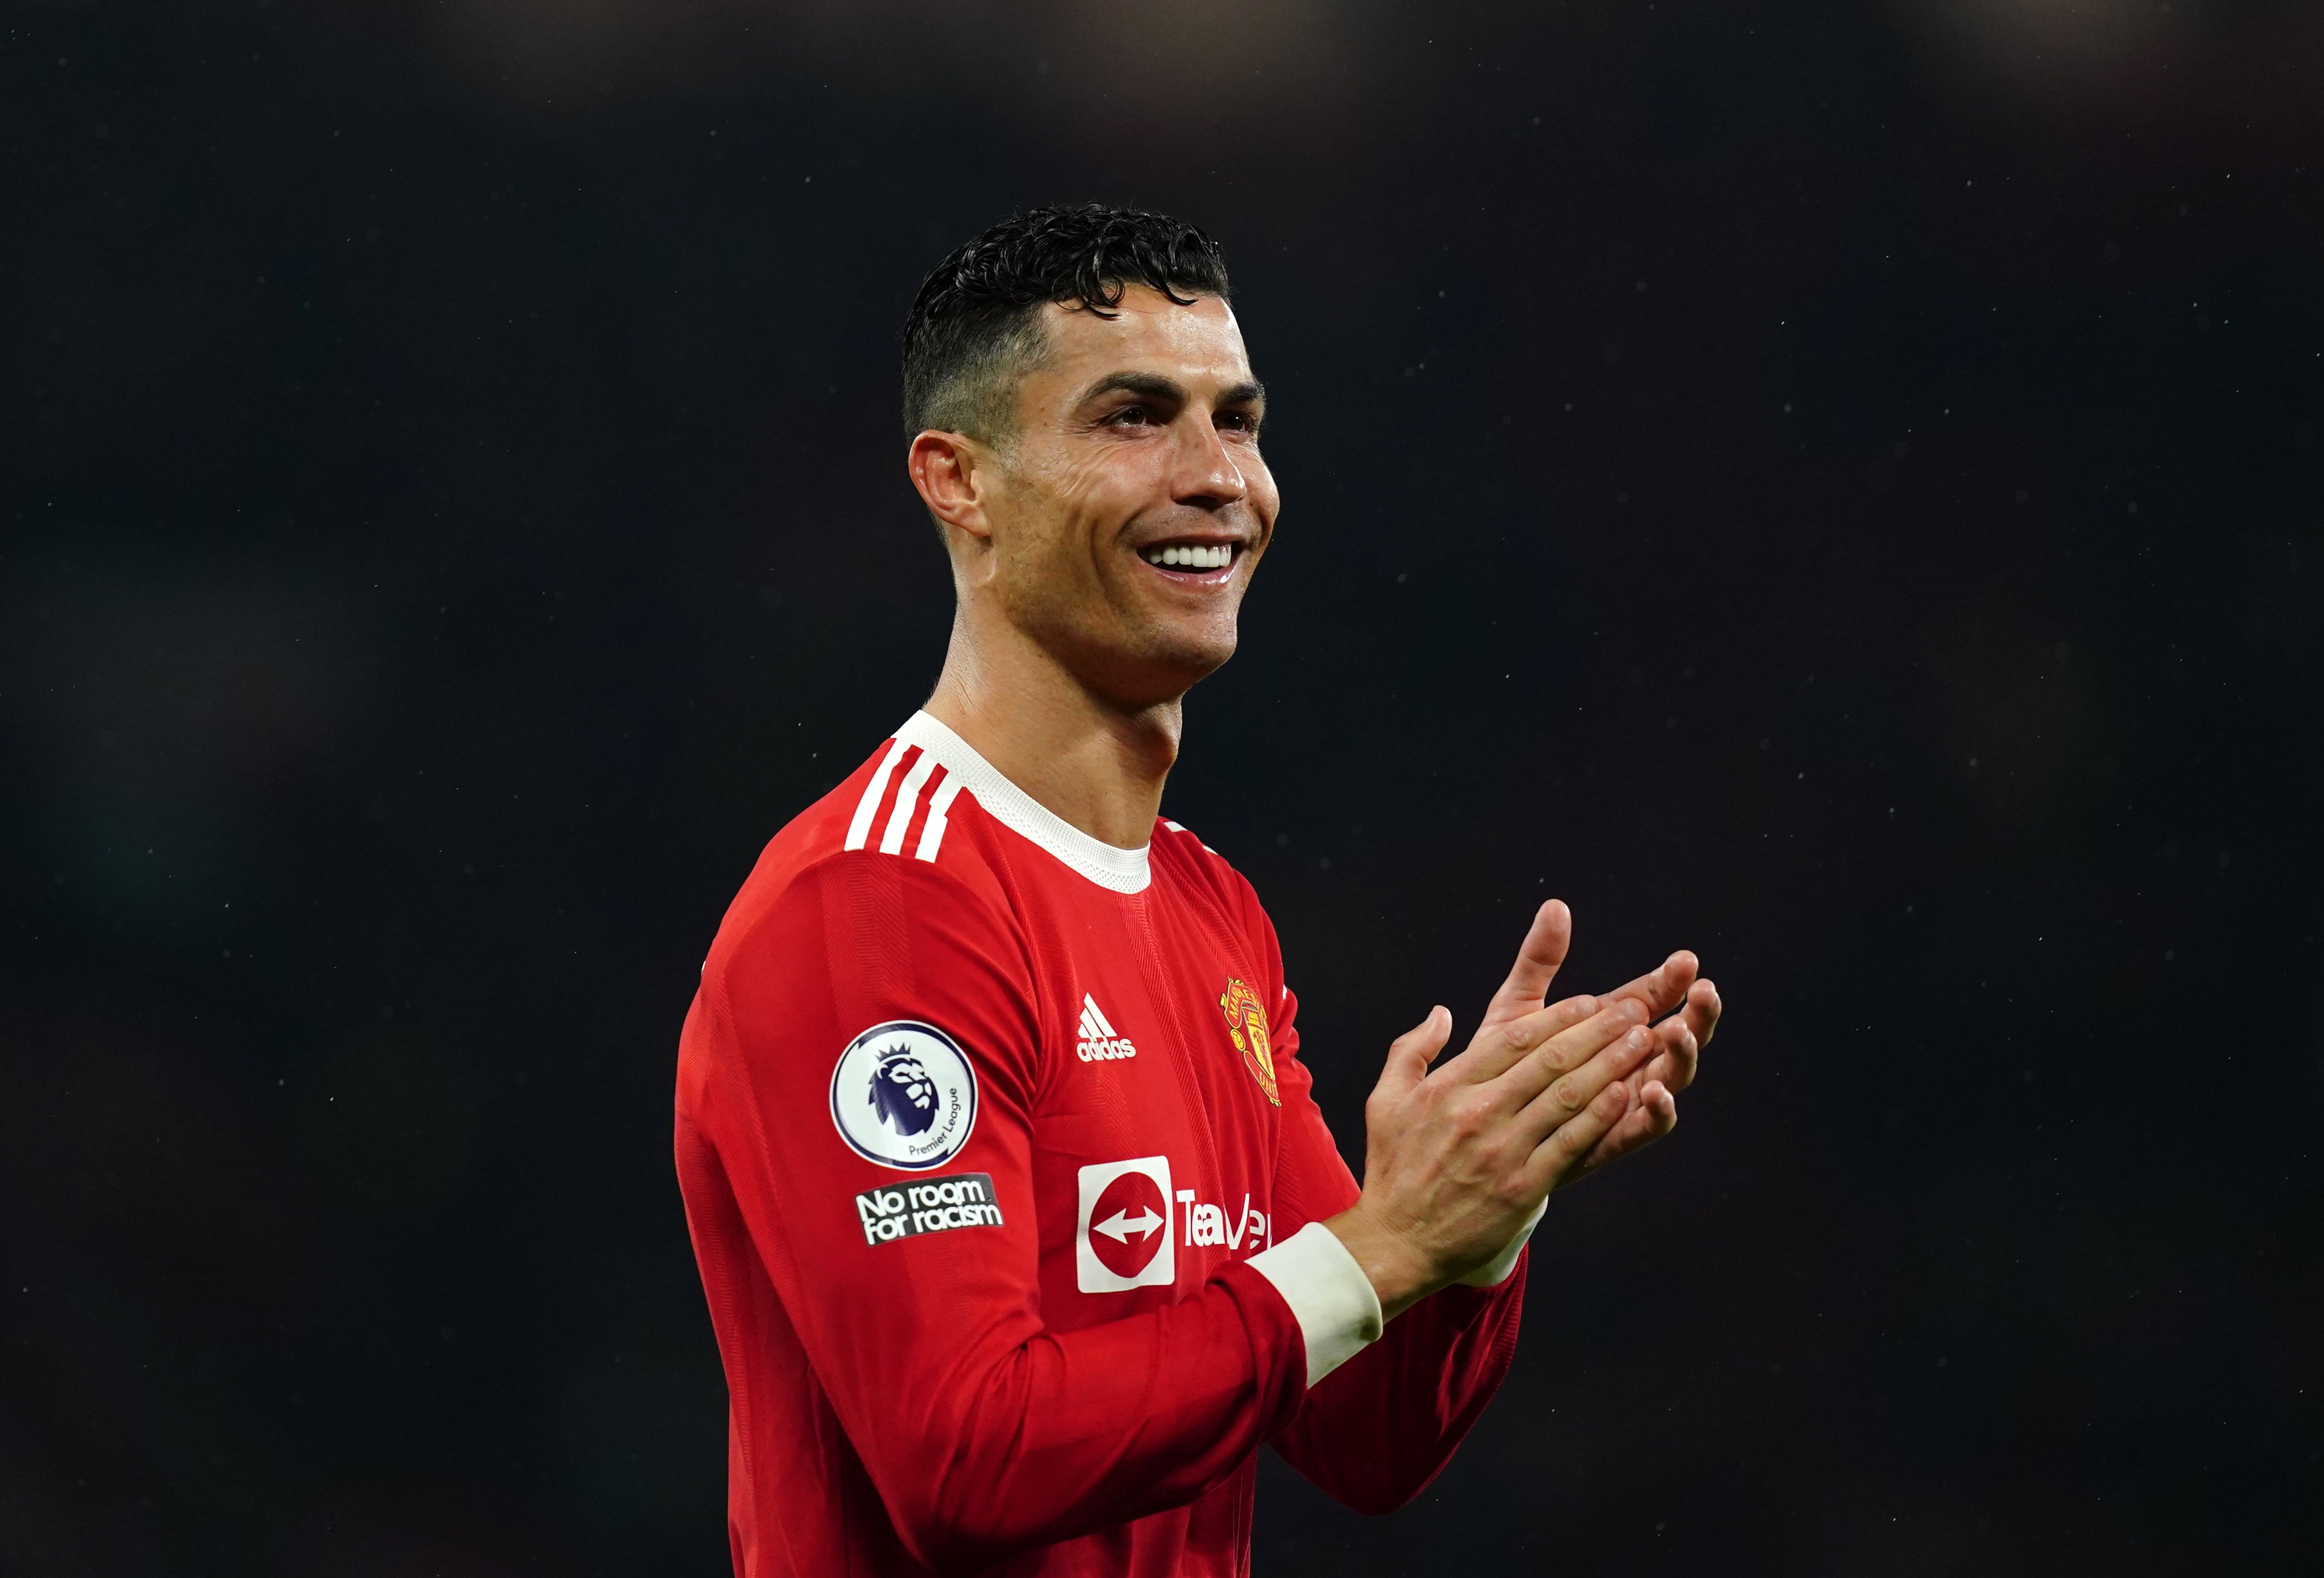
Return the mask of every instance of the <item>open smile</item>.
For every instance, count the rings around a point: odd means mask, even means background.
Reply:
[[[1245,549],[1240,542],[1180,540],[1151,544],[1139,550],[1140,558],[1150,566],[1177,580],[1197,583],[1222,583],[1231,577],[1235,560]]]

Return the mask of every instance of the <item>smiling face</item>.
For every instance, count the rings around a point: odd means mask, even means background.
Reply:
[[[964,595],[991,596],[1008,619],[1094,691],[1118,705],[1139,708],[1174,698],[1234,653],[1240,602],[1273,529],[1278,495],[1258,445],[1264,402],[1231,309],[1213,295],[1181,306],[1151,289],[1129,288],[1112,318],[1051,305],[1041,309],[1047,352],[1018,385],[1014,432],[977,457],[974,516],[951,535]]]

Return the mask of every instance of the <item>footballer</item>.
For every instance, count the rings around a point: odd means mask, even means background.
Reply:
[[[1218,248],[1195,227],[1135,210],[1083,205],[1021,214],[954,251],[921,286],[902,335],[908,473],[948,551],[958,604],[935,692],[844,780],[773,838],[724,918],[683,1029],[678,1064],[675,1155],[729,1388],[729,1534],[742,1578],[983,1573],[1201,1578],[1246,1573],[1259,1444],[1351,1508],[1381,1513],[1407,1502],[1442,1469],[1504,1376],[1517,1339],[1529,1236],[1553,1190],[1668,1131],[1721,1005],[1687,952],[1610,994],[1546,1000],[1571,933],[1563,904],[1543,906],[1472,1041],[1442,1061],[1452,1022],[1442,1006],[1393,1043],[1369,1104],[1362,1184],[1343,1165],[1314,1100],[1274,929],[1250,885],[1193,832],[1157,816],[1188,689],[1233,654],[1240,602],[1275,531],[1279,493],[1261,452],[1267,396],[1250,368]]]

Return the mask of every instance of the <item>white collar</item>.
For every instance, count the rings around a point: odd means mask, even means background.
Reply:
[[[1127,894],[1143,891],[1150,882],[1148,845],[1127,850],[1106,844],[1076,827],[1040,804],[1005,776],[949,727],[925,711],[918,711],[894,735],[895,739],[918,747],[966,788],[988,814],[1090,881],[1111,891]]]

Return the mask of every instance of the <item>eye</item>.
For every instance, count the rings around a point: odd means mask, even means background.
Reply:
[[[1256,434],[1260,427],[1259,419],[1253,413],[1247,411],[1228,411],[1220,413],[1217,425],[1229,429],[1247,434]]]
[[[1152,424],[1154,419],[1151,411],[1143,405],[1129,405],[1117,409],[1103,420],[1109,425],[1126,426]]]

